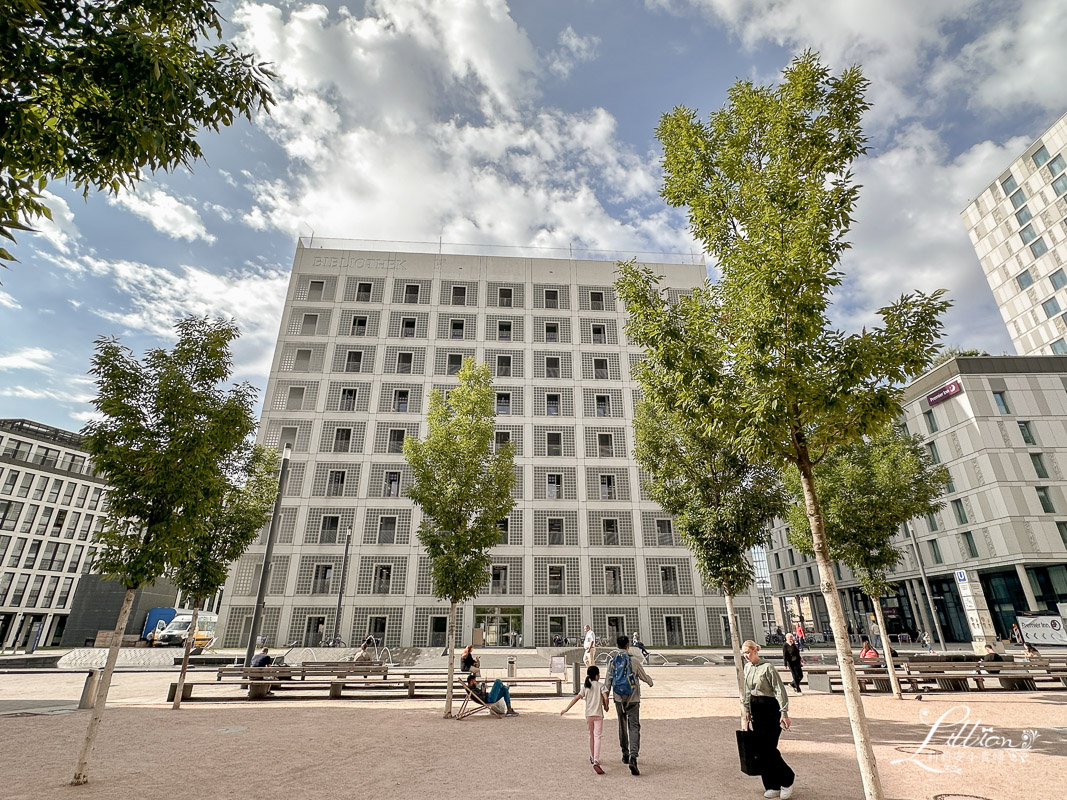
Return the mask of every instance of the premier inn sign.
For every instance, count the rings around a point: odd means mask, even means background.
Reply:
[[[963,392],[963,388],[959,381],[953,381],[948,384],[940,388],[927,396],[927,403],[931,406],[941,403]]]

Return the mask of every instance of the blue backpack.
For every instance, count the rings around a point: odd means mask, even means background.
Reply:
[[[623,651],[612,658],[610,670],[612,689],[615,695],[622,697],[628,697],[633,693],[636,683],[629,652]]]

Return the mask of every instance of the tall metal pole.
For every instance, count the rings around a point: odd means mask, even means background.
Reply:
[[[270,524],[268,531],[256,601],[254,606],[252,623],[243,666],[248,667],[252,659],[262,618],[265,596],[269,578],[269,571],[272,553],[280,516],[282,498],[289,465],[291,451],[290,446],[287,442],[283,451],[276,499]]]
[[[914,532],[914,527],[909,520],[905,525],[909,533],[914,550],[923,586],[928,599],[932,620],[935,630],[936,639],[944,651],[946,645],[937,616],[937,611],[934,605],[934,597],[930,588],[918,542]]]
[[[350,525],[346,534],[344,555],[343,559],[341,577],[338,594],[337,608],[333,636],[335,642],[339,638],[339,634],[343,595],[345,588],[349,555],[349,549],[352,530]]]

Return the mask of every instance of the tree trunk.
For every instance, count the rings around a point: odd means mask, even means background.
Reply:
[[[82,748],[71,785],[77,786],[88,783],[88,763],[92,753],[104,710],[114,670],[121,646],[122,638],[134,599],[136,588],[127,588],[123,599],[104,670],[101,677]]]
[[[731,637],[731,642],[739,693],[739,697],[743,702],[744,692],[744,665],[741,650],[741,644],[740,633],[736,622],[734,600],[732,593],[724,593],[729,620],[728,625]],[[742,707],[741,716],[741,727],[745,728],[744,712]]]
[[[815,489],[812,466],[805,453],[798,465],[816,560],[820,571],[820,587],[826,604],[834,639],[849,719],[852,729],[864,792],[865,800],[885,800],[882,788],[861,696],[841,602],[834,580],[828,544],[821,511]]]
[[[193,607],[192,620],[190,627],[190,632],[186,639],[181,667],[178,679],[176,692],[172,707],[172,710],[179,710],[191,652],[194,642],[196,631],[196,627],[201,599],[196,597]]]
[[[875,611],[878,626],[881,631],[881,637],[889,678],[893,693],[896,699],[903,700],[900,684],[896,674],[882,608],[880,596],[871,596]]]
[[[449,718],[453,717],[451,712],[453,695],[454,665],[455,645],[455,632],[457,605],[454,600],[450,607],[448,630],[448,677],[446,691],[446,703],[444,717]]]

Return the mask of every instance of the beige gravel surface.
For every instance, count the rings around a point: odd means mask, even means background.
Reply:
[[[256,703],[195,703],[173,713],[162,701],[173,673],[117,673],[86,787],[67,787],[88,718],[86,713],[39,712],[76,702],[82,687],[82,674],[0,675],[0,795],[0,798],[152,798],[434,798],[567,798],[594,795],[627,798],[762,798],[760,780],[739,773],[733,734],[738,725],[731,669],[706,667],[652,669],[656,687],[643,689],[641,777],[633,777],[620,762],[614,712],[606,722],[602,759],[607,775],[595,776],[588,763],[586,731],[579,706],[560,719],[566,699],[516,700],[519,718],[444,720],[442,700],[342,701],[295,701],[282,698]],[[896,800],[1004,800],[1047,795],[1067,774],[1067,691],[1031,693],[980,693],[931,696],[920,702],[873,695],[865,699],[887,797]],[[806,694],[792,699],[793,730],[783,736],[782,751],[797,775],[796,800],[860,800],[862,794],[851,735],[841,695]],[[976,746],[984,734],[986,745],[999,745],[998,735],[1022,743],[1025,728],[1038,731],[1030,749]],[[935,720],[949,712],[927,746],[941,753],[904,760],[924,742]],[[966,713],[971,746],[947,743]]]

